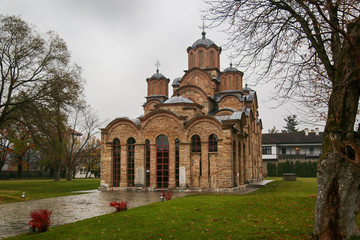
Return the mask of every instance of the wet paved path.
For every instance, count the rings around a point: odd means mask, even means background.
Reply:
[[[0,239],[28,232],[29,230],[29,224],[28,226],[30,212],[34,210],[45,209],[52,210],[53,212],[51,218],[52,222],[52,226],[56,225],[60,225],[114,212],[115,208],[109,206],[111,201],[120,199],[129,202],[129,208],[137,207],[159,201],[160,199],[160,192],[125,192],[121,191],[117,192],[100,192],[96,190],[86,194],[68,196],[19,202],[15,203],[0,204]],[[173,198],[182,197],[192,193],[174,193]]]
[[[97,190],[93,190],[86,194],[75,195],[44,199],[35,200],[13,203],[0,204],[0,239],[28,232],[29,230],[29,224],[28,226],[30,212],[34,210],[45,209],[51,210],[52,214],[51,218],[52,222],[52,226],[65,224],[109,213],[114,212],[114,208],[109,206],[110,202],[116,200],[121,200],[129,202],[129,208],[145,205],[160,201],[160,192],[147,192],[123,191],[101,192]],[[225,194],[246,194],[264,186],[271,181],[265,181],[267,180],[248,185],[248,188],[233,192],[225,193]],[[224,193],[206,192],[174,192],[173,198],[183,197],[192,194],[223,194]]]

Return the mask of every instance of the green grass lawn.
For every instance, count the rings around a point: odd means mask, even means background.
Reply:
[[[316,178],[298,178],[298,181],[286,182],[279,180],[271,183],[266,187],[247,195],[231,195],[219,194],[207,195],[203,194],[193,195],[164,202],[160,202],[136,208],[130,209],[126,212],[114,213],[85,220],[61,226],[52,227],[49,232],[31,235],[25,234],[9,239],[195,239],[309,239],[312,232],[316,190]]]
[[[100,179],[74,179],[71,181],[67,181],[64,179],[60,180],[62,181],[56,182],[51,179],[44,180],[0,180],[0,204],[2,203],[15,202],[29,200],[47,198],[63,196],[68,195],[73,195],[72,191],[89,190],[98,188],[100,183]],[[21,198],[22,192],[25,192],[26,196],[25,200]]]

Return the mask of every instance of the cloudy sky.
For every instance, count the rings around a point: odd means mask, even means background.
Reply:
[[[15,15],[32,24],[42,33],[51,30],[56,32],[65,40],[72,55],[72,60],[83,68],[82,76],[86,80],[85,93],[87,101],[98,114],[101,120],[110,121],[119,116],[138,117],[143,113],[142,105],[145,101],[146,89],[146,78],[151,77],[156,71],[155,61],[160,60],[160,72],[172,81],[177,77],[181,77],[187,68],[187,54],[186,49],[201,37],[202,12],[207,6],[200,0],[73,0],[0,0],[0,15]],[[259,103],[259,111],[263,124],[263,133],[274,126],[278,129],[282,129],[285,124],[283,117],[297,112],[287,105],[273,109],[276,103],[269,101],[272,86],[254,85],[255,80],[245,72],[244,77],[245,82],[257,92]],[[219,46],[225,46],[227,36],[218,29],[206,29],[207,37],[215,42]],[[224,48],[221,57],[221,71],[228,67],[230,51]],[[171,85],[168,94],[173,94]],[[308,127],[314,127],[302,125],[299,128]]]

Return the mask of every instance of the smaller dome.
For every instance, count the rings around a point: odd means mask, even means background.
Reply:
[[[230,67],[226,68],[224,71],[224,73],[233,72],[239,72],[239,70],[233,67],[232,68],[232,63],[230,63]]]
[[[249,92],[253,90],[247,86],[249,85],[245,84],[245,88],[243,88],[243,91],[248,91]]]
[[[175,96],[173,97],[172,97],[164,102],[164,104],[179,103],[192,103],[194,102],[184,97],[180,96]]]
[[[159,73],[159,71],[158,69],[156,73],[152,75],[151,79],[156,78],[154,79],[166,78],[163,74]]]

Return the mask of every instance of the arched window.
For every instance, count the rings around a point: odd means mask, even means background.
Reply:
[[[199,51],[199,67],[203,67],[203,51]]]
[[[169,174],[169,144],[168,139],[165,135],[161,135],[157,137],[156,142],[156,146],[157,150],[156,155],[157,167],[156,165],[157,177],[157,188],[168,188]]]
[[[127,174],[128,186],[134,186],[135,170],[135,155],[134,157],[135,151],[135,139],[133,138],[129,138],[127,141]]]
[[[153,86],[153,95],[157,95],[157,85],[156,81],[154,81]]]
[[[120,186],[121,172],[121,151],[120,140],[117,138],[116,137],[113,141],[113,187],[118,187]]]
[[[145,142],[145,153],[146,169],[146,187],[149,187],[150,185],[150,141],[147,139]]]
[[[211,51],[210,54],[210,67],[214,67],[215,66],[214,61],[214,51]]]
[[[159,92],[158,90],[159,94],[160,95],[164,95],[163,88],[163,82],[160,82],[159,87]]]
[[[194,135],[193,137],[192,135],[191,142],[192,149],[191,147],[191,152],[196,152],[200,153],[201,151],[201,141],[199,136],[198,135]]]
[[[180,141],[181,140],[177,139],[175,141],[175,177],[176,187],[179,187],[179,171],[180,157],[180,153],[179,149],[180,145]]]
[[[236,143],[237,142],[233,141],[233,180],[234,182],[233,183],[235,188],[237,185],[237,179],[236,181],[237,175],[236,159]]]
[[[218,150],[217,145],[218,147],[218,139],[217,135],[213,134],[209,136],[209,152],[217,152]]]
[[[190,53],[190,64],[189,69],[190,69],[194,67],[194,58],[193,53]]]

